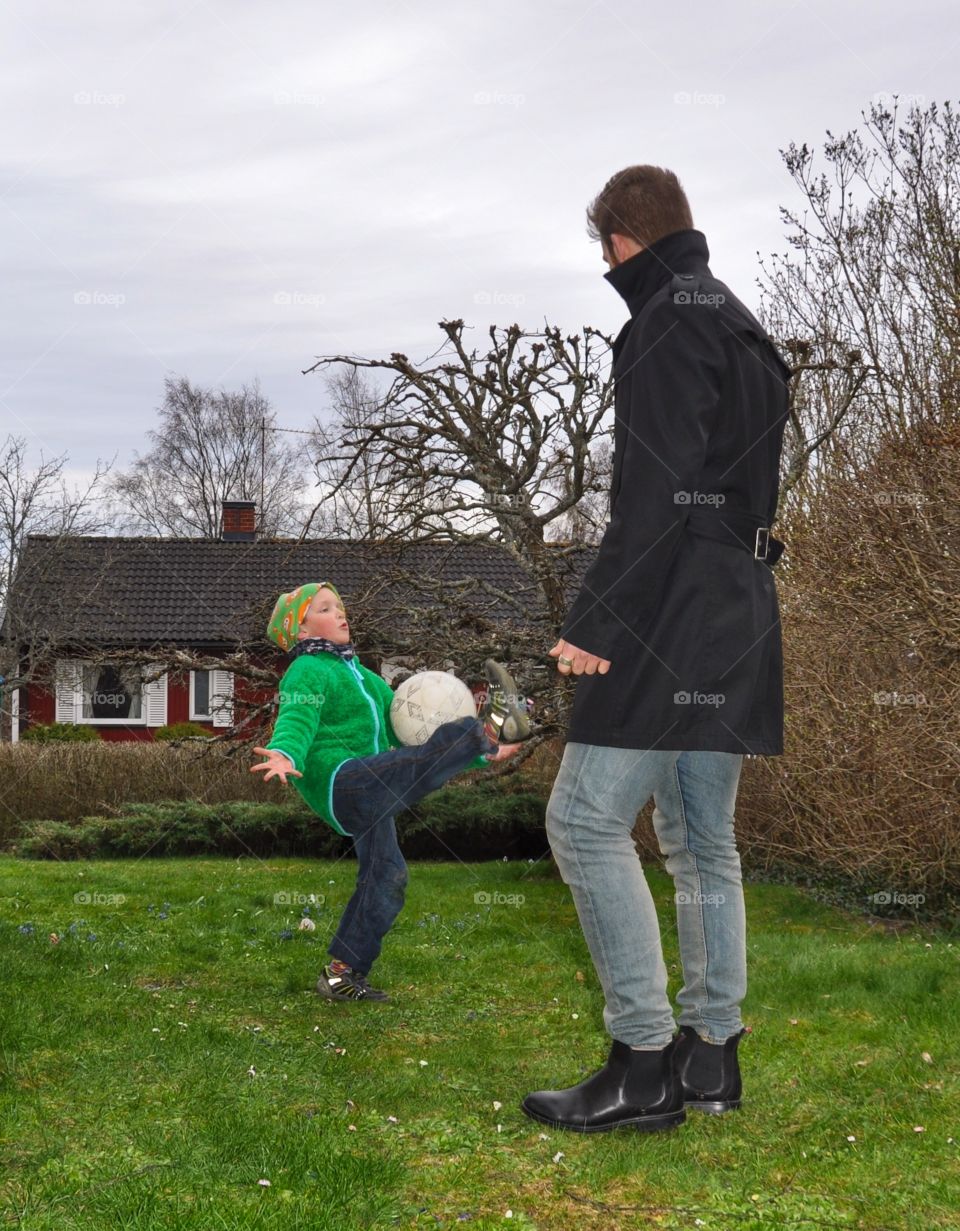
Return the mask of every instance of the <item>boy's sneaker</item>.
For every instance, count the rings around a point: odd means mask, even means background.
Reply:
[[[487,659],[484,664],[488,682],[487,698],[478,714],[490,738],[501,744],[519,743],[531,737],[532,731],[526,708],[526,698],[519,694],[516,683],[504,667],[492,659]]]
[[[322,968],[322,972],[316,986],[317,992],[323,997],[330,1000],[358,1000],[362,999],[380,1001],[390,1000],[388,994],[381,990],[371,987],[364,976],[349,969],[336,973],[327,965]]]

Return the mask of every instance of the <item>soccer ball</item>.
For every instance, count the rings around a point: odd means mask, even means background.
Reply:
[[[397,687],[390,709],[390,719],[397,737],[405,746],[424,745],[439,726],[462,717],[477,717],[476,701],[468,686],[450,673],[439,671],[427,671],[412,675]]]

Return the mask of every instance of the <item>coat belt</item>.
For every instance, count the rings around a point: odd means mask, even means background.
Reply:
[[[703,504],[691,507],[686,524],[691,531],[699,536],[742,547],[772,568],[777,562],[785,548],[783,542],[773,536],[761,515],[731,509],[722,504]]]

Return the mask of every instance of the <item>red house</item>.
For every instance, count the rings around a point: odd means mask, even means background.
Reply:
[[[308,580],[333,580],[348,606],[363,594],[369,612],[435,605],[446,581],[478,580],[471,610],[496,624],[504,619],[498,593],[518,596],[534,621],[544,608],[536,584],[508,550],[498,544],[428,540],[404,543],[320,539],[309,541],[259,538],[253,501],[228,501],[223,504],[219,539],[29,535],[21,551],[0,630],[10,684],[4,691],[2,738],[16,741],[30,725],[55,722],[90,725],[106,740],[153,739],[158,727],[192,720],[216,733],[230,728],[241,735],[253,708],[270,702],[286,664],[285,655],[264,637],[265,627],[277,596]],[[265,683],[256,685],[209,660],[222,660],[239,651],[268,674]],[[360,653],[362,663],[389,679],[417,664],[372,651]],[[567,548],[557,555],[567,561],[572,592],[592,550]],[[192,660],[151,678],[170,657]],[[159,655],[146,669],[129,662],[135,656]]]

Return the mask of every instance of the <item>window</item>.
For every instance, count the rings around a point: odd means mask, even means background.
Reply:
[[[211,672],[207,670],[191,671],[190,720],[211,721],[213,717],[210,704],[211,688]]]
[[[144,725],[150,727],[163,726],[167,720],[167,677],[165,672],[144,684],[144,675],[153,675],[161,671],[163,665],[156,663],[138,664],[63,658],[55,662],[55,719],[61,723],[81,723],[95,725]]]
[[[134,668],[105,665],[84,664],[82,672],[82,698],[78,722],[105,722],[144,723],[141,674]]]

